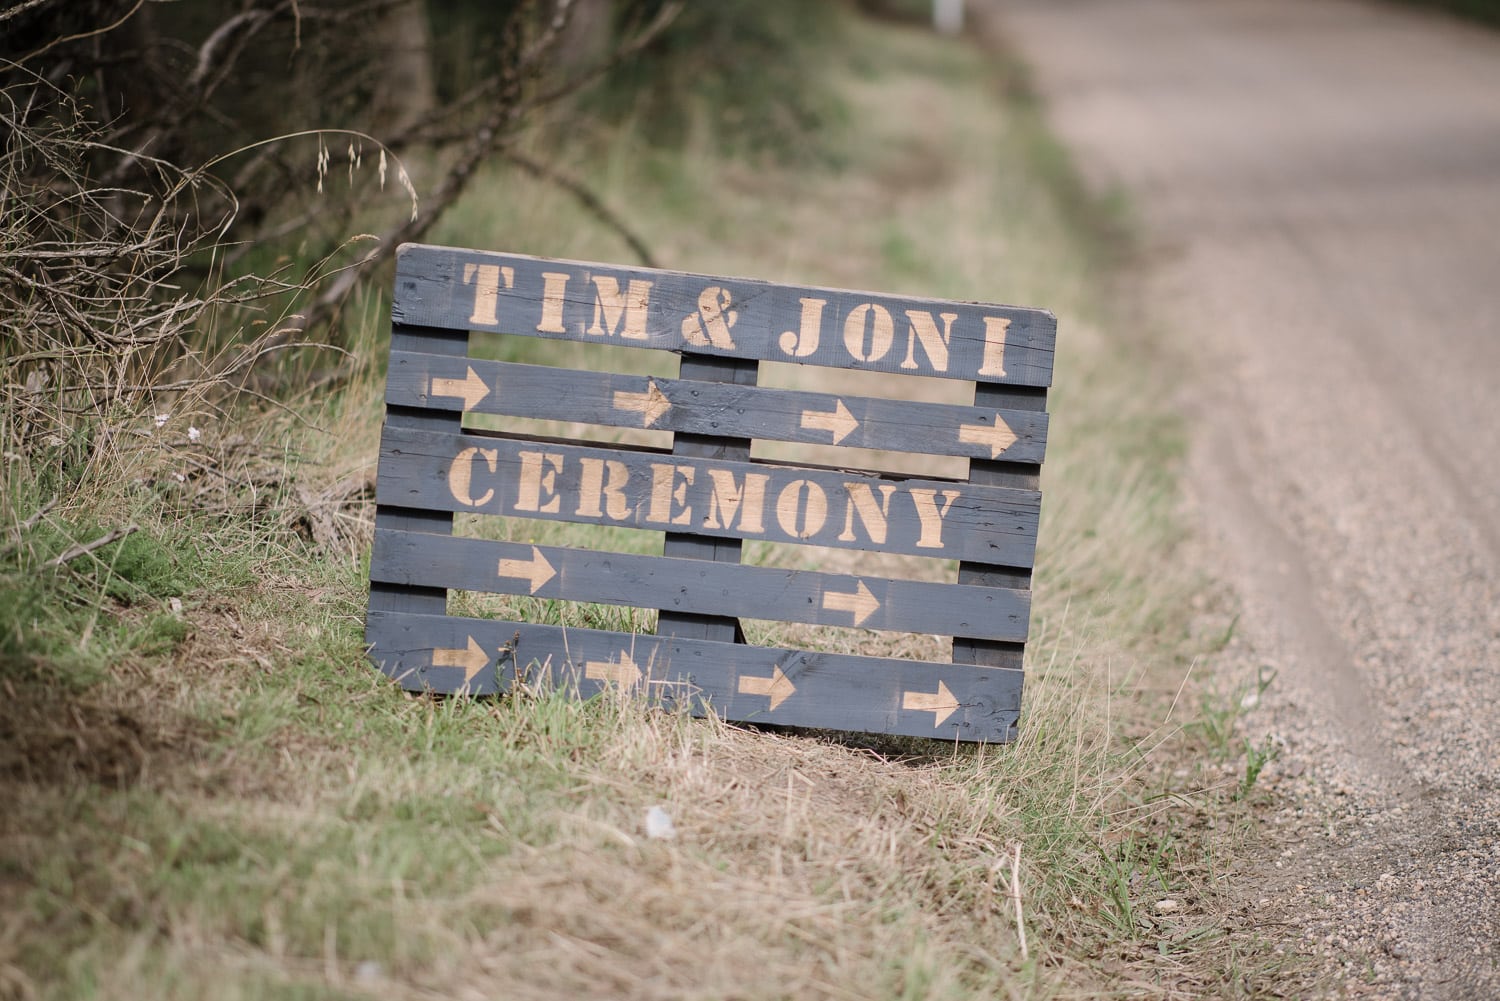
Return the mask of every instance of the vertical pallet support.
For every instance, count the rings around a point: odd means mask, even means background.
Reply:
[[[745,643],[745,636],[739,619],[669,611],[662,609],[658,619],[657,634],[715,641]],[[680,378],[752,386],[757,384],[759,363],[755,361],[685,353],[681,355]],[[747,439],[681,432],[674,435],[673,456],[744,462],[749,460],[751,441]],[[682,533],[667,533],[662,555],[734,563],[741,562],[742,543],[740,539],[715,538]]]
[[[369,604],[370,611],[444,615],[447,610],[447,588],[385,583],[372,579]],[[462,356],[468,353],[469,331],[407,325],[396,321],[392,324],[391,351],[423,351],[435,354]],[[375,513],[375,530],[395,530],[451,535],[455,516],[450,512],[378,504]],[[460,431],[462,426],[462,412],[387,404],[382,434],[393,429]],[[386,556],[377,549],[372,554],[372,565]]]
[[[1018,643],[954,636],[952,654],[954,663],[1019,670],[1023,667],[1024,643]],[[1011,487],[1035,490],[1040,489],[1040,465],[1035,465],[970,458],[969,480],[972,484]],[[1047,389],[1035,387],[1021,387],[975,383],[974,402],[976,407],[1046,412]],[[1032,571],[1028,569],[964,561],[959,563],[958,584],[1031,590]]]

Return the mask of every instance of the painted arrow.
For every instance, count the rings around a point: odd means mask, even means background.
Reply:
[[[822,608],[831,611],[842,611],[852,613],[854,626],[860,626],[876,611],[880,608],[880,602],[862,581],[858,581],[856,591],[852,593],[824,592],[822,599]]]
[[[455,667],[464,669],[466,686],[489,662],[489,656],[473,637],[469,635],[466,648],[437,648],[433,650],[432,662],[434,667]]]
[[[530,584],[530,593],[535,594],[539,588],[556,576],[556,570],[536,546],[533,546],[533,554],[530,560],[508,559],[499,559],[497,574],[500,577],[527,580]]]
[[[634,393],[623,391],[615,391],[613,399],[613,405],[615,409],[637,412],[643,416],[643,427],[650,427],[669,411],[672,405],[670,401],[653,380],[648,382],[648,390],[643,393]]]
[[[608,661],[585,661],[585,677],[590,680],[607,682],[612,681],[628,688],[638,684],[643,676],[642,672],[626,651],[622,651],[619,663]]]
[[[832,440],[833,444],[839,444],[859,426],[859,422],[854,418],[841,400],[836,400],[834,412],[825,412],[806,410],[801,413],[801,428],[809,430],[821,430],[831,432],[833,436]]]
[[[906,710],[926,711],[935,713],[934,728],[939,727],[958,709],[959,704],[947,686],[940,679],[937,694],[911,691],[903,692],[902,708]]]
[[[997,412],[993,426],[982,424],[959,424],[959,441],[966,444],[974,444],[990,447],[991,457],[996,458],[1009,448],[1018,438]]]
[[[741,676],[738,682],[738,691],[742,694],[770,696],[769,709],[774,711],[797,690],[791,681],[777,665],[773,670],[773,675],[769,677]]]
[[[490,386],[470,366],[464,379],[436,377],[430,379],[430,396],[460,397],[464,402],[464,410],[471,410],[490,393]]]

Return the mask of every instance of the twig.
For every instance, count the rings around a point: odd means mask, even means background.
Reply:
[[[624,60],[644,49],[664,31],[681,12],[685,4],[679,0],[663,5],[650,23],[615,48],[607,59],[579,76],[571,78],[536,98],[533,104],[537,106],[548,104],[577,91],[599,79]]]
[[[127,12],[114,22],[108,25],[97,29],[55,39],[42,47],[14,61],[17,65],[21,65],[59,45],[89,38],[108,33],[123,24],[142,7],[146,0],[138,0]]]
[[[24,0],[24,1],[4,10],[0,10],[0,21],[7,20],[30,9],[40,6],[51,0]]]
[[[1023,961],[1028,960],[1028,949],[1026,937],[1020,881],[1021,844],[1018,840],[1014,846],[1014,852],[1011,861],[1010,895],[1014,901],[1021,957]]]
[[[24,521],[19,524],[18,529],[18,533],[23,534],[33,528],[57,503],[57,498],[55,497],[46,502]]]
[[[131,524],[121,528],[115,529],[97,539],[85,544],[75,546],[43,564],[48,567],[58,567],[90,553],[104,546],[128,536],[139,530],[138,526]]]
[[[552,183],[573,195],[577,201],[601,222],[618,233],[637,255],[645,266],[655,268],[659,266],[650,250],[638,235],[596,195],[579,181],[523,153],[505,146],[499,151],[501,155],[535,177]]]

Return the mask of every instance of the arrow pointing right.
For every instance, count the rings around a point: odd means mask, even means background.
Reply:
[[[934,727],[940,727],[959,707],[959,703],[945,684],[940,679],[937,694],[911,691],[903,692],[902,708],[906,710],[926,711],[935,713]]]
[[[985,424],[959,424],[958,438],[961,443],[988,446],[991,450],[991,459],[996,458],[1009,448],[1018,438],[1001,417],[999,413],[996,413],[993,426]]]
[[[585,677],[590,680],[615,682],[627,688],[638,684],[643,676],[642,672],[626,651],[622,651],[620,662],[604,661],[585,661]]]
[[[822,597],[822,607],[826,610],[851,612],[853,616],[853,626],[860,626],[876,611],[880,608],[880,602],[862,581],[857,581],[857,587],[854,593],[825,592]]]
[[[432,662],[434,667],[456,667],[464,669],[466,686],[489,662],[489,656],[472,636],[467,636],[467,648],[437,648],[433,650]]]
[[[669,398],[660,389],[654,380],[649,380],[647,392],[635,393],[624,391],[615,391],[612,405],[617,409],[637,412],[642,415],[643,427],[651,427],[672,408]]]
[[[773,675],[769,677],[741,676],[738,682],[738,691],[742,694],[769,696],[769,709],[773,711],[797,690],[778,665],[773,670]]]
[[[490,393],[489,385],[469,366],[464,379],[432,377],[430,383],[430,396],[460,397],[464,402],[464,411],[471,410]]]
[[[533,546],[533,556],[531,560],[499,559],[497,576],[530,581],[530,593],[535,594],[540,587],[552,579],[556,574],[556,570],[536,546]]]
[[[802,411],[800,422],[802,429],[827,431],[832,433],[832,444],[839,444],[860,425],[858,420],[854,418],[841,399],[835,401],[835,411],[825,412],[810,410]]]

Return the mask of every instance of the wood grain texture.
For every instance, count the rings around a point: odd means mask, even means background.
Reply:
[[[676,608],[659,606],[658,634],[729,643],[746,641],[738,612],[726,610],[720,615],[708,615]],[[758,361],[685,353],[679,363],[679,376],[702,384],[715,383],[738,388],[754,387],[758,379]],[[743,556],[741,539],[697,534],[688,518],[688,531],[670,531],[664,536],[663,551],[665,556],[737,564]],[[751,442],[750,437],[719,434],[716,428],[702,432],[684,430],[674,434],[672,455],[711,460],[745,462],[750,458]]]
[[[845,446],[919,454],[950,455],[1035,465],[1044,460],[1048,420],[1046,412],[918,402],[765,388],[733,384],[560,369],[547,366],[391,352],[386,401],[395,406],[437,409],[740,438]]]
[[[1026,639],[1031,593],[1023,590],[803,571],[718,562],[390,531],[376,531],[369,576],[375,581],[638,607],[653,607],[670,611],[953,636],[970,636],[1018,642]]]
[[[518,334],[735,357],[1029,386],[1047,386],[1051,382],[1056,321],[1048,311],[1011,306],[943,301],[591,263],[539,259],[519,255],[410,244],[399,249],[393,315],[397,323]]]
[[[590,448],[518,437],[472,433],[442,433],[388,428],[382,439],[376,502],[408,507],[675,531],[685,529],[703,535],[963,559],[1011,567],[1032,566],[1040,502],[1038,492],[949,481],[885,477],[764,462],[734,462],[673,456],[642,450]]]
[[[1022,668],[1024,658],[1024,645],[969,633],[959,633],[954,635],[953,656],[955,662],[1000,667]],[[958,584],[985,587],[1017,588],[1029,591],[1031,586],[1031,566],[1000,565],[998,560],[966,560],[959,563]],[[1040,468],[1005,461],[970,460],[970,483],[1034,490],[1039,486]],[[975,384],[975,406],[1011,410],[1030,409],[1041,413],[1046,407],[1046,389],[995,386]]]
[[[446,611],[446,589],[411,586],[396,586],[383,582],[372,582],[369,601],[370,610],[440,613]],[[467,352],[468,332],[395,324],[391,333],[392,350],[429,352],[436,355],[461,357]],[[453,515],[449,512],[399,505],[377,505],[375,520],[377,528],[447,533],[452,531]],[[381,434],[400,428],[431,431],[458,431],[461,425],[459,415],[431,411],[410,407],[388,405]]]
[[[638,635],[449,616],[372,612],[367,620],[372,659],[408,690],[481,694],[507,692],[521,675],[528,685],[562,688],[587,698],[614,684],[638,690],[660,703],[735,720],[971,741],[1001,742],[1013,738],[1019,713],[1022,677],[1020,671],[749,646],[678,637]]]

